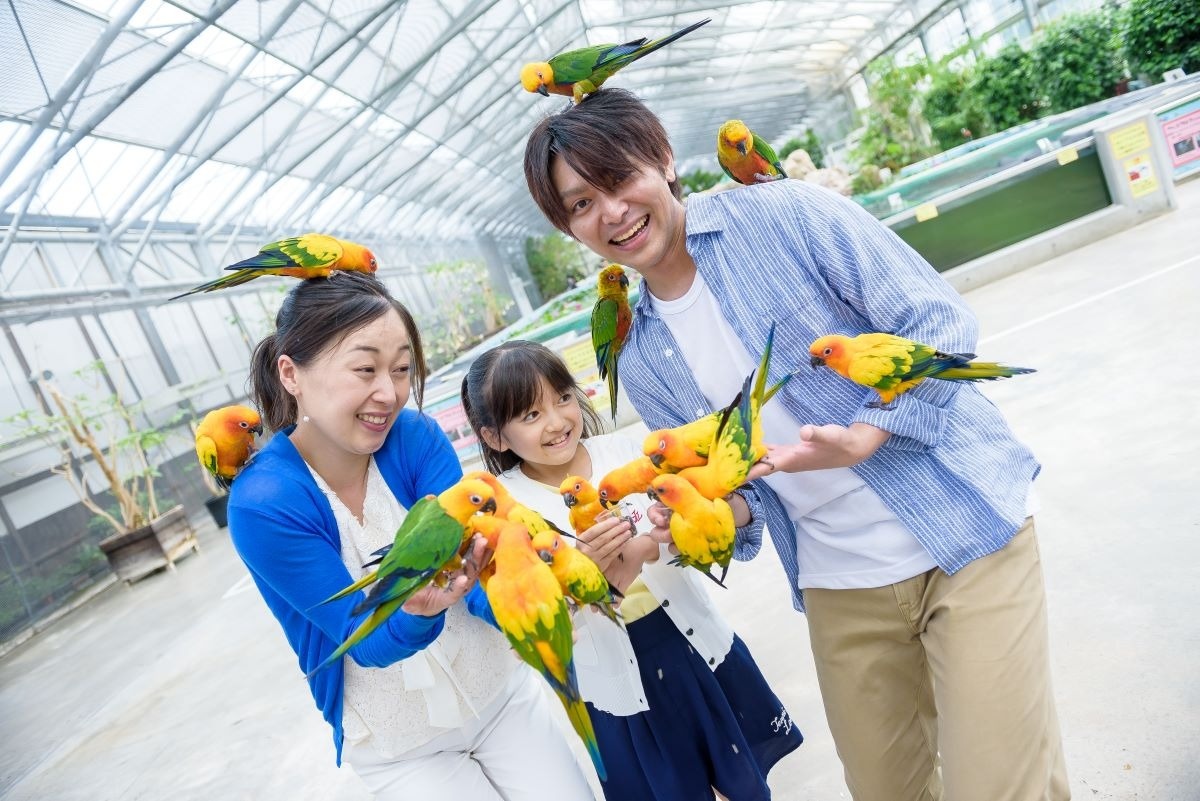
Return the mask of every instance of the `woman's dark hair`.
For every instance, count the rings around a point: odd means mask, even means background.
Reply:
[[[554,158],[559,156],[589,184],[609,192],[622,181],[646,165],[662,166],[672,158],[672,151],[667,134],[658,118],[628,90],[612,88],[599,90],[588,95],[582,102],[540,121],[529,136],[524,157],[524,171],[530,194],[545,217],[559,230],[569,235],[570,219],[552,179],[551,171]],[[677,175],[668,185],[677,200],[682,195]]]
[[[387,288],[375,277],[357,272],[335,271],[329,277],[302,280],[288,292],[276,316],[276,329],[258,344],[252,356],[250,372],[251,393],[268,428],[277,431],[297,421],[297,401],[281,384],[277,365],[280,355],[288,355],[297,366],[304,367],[310,364],[328,348],[335,347],[349,334],[369,324],[394,309],[398,313],[409,336],[412,357],[410,370],[412,390],[417,406],[421,408],[427,369],[417,326],[409,311],[391,296]]]
[[[556,392],[573,392],[579,402],[583,424],[582,439],[604,430],[603,421],[558,355],[541,344],[524,340],[512,340],[487,351],[473,362],[462,382],[461,398],[468,420],[477,437],[485,465],[489,472],[498,474],[519,465],[523,460],[510,450],[500,451],[492,448],[484,441],[483,432],[486,428],[499,440],[501,429],[510,421],[523,415],[540,400],[542,391],[540,379],[544,378]]]

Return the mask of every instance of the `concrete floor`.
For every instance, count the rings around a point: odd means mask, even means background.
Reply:
[[[1038,520],[1049,595],[1054,673],[1072,788],[1076,799],[1142,801],[1200,799],[1200,614],[1200,592],[1192,577],[1200,560],[1200,515],[1195,500],[1200,482],[1195,343],[1200,341],[1200,261],[1195,238],[1200,231],[1200,180],[1180,187],[1180,210],[967,294],[983,325],[982,356],[1040,368],[1033,376],[984,387],[1045,464],[1037,486],[1043,506]],[[178,571],[107,591],[0,661],[0,706],[4,743],[0,756],[0,796],[13,799],[319,799],[359,801],[368,797],[351,770],[334,768],[329,731],[316,711],[291,653],[222,533],[205,523],[202,553],[181,563]],[[790,610],[781,569],[770,551],[730,572],[731,589],[717,599],[808,737],[805,745],[773,770],[771,783],[778,801],[848,799],[816,689],[804,618]]]

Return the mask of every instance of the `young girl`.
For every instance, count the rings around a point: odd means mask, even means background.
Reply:
[[[744,643],[721,618],[700,582],[707,581],[697,571],[669,565],[665,549],[648,536],[631,536],[646,514],[649,498],[637,497],[632,524],[616,517],[601,521],[579,536],[579,547],[592,557],[624,595],[620,609],[628,634],[605,617],[585,611],[573,616],[577,635],[574,652],[579,681],[609,774],[603,786],[608,801],[691,801],[713,797],[713,788],[732,801],[760,801],[771,798],[765,776],[776,761],[799,746],[803,737],[759,671]],[[560,358],[541,344],[514,340],[485,353],[473,363],[463,383],[462,396],[468,418],[479,439],[485,463],[517,499],[569,532],[568,511],[559,493],[560,483],[574,474],[596,483],[608,472],[641,455],[638,444],[618,434],[598,435],[602,422]]]
[[[374,550],[390,543],[409,506],[422,496],[441,492],[461,477],[460,466],[446,437],[427,416],[404,407],[411,393],[420,407],[425,374],[421,343],[412,317],[373,276],[337,271],[327,279],[304,280],[289,292],[276,317],[276,331],[256,346],[251,365],[252,391],[266,424],[277,433],[236,480],[228,507],[233,543],[296,654],[303,674],[317,667],[366,617],[350,613],[363,593],[326,604],[320,602],[360,577]],[[317,705],[332,728],[338,764],[344,758],[379,798],[443,797],[513,801],[543,798],[548,783],[562,799],[593,799],[535,674],[515,660],[472,573],[459,573],[446,590],[431,586],[421,591],[337,663],[307,678]],[[476,558],[486,561],[481,541],[475,542]]]

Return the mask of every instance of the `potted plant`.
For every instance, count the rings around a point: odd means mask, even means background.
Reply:
[[[20,415],[28,425],[28,432],[39,436],[58,450],[62,461],[50,470],[64,477],[86,507],[112,532],[97,544],[117,576],[129,584],[163,567],[174,570],[174,561],[198,549],[198,542],[180,504],[161,510],[154,480],[160,474],[147,458],[147,450],[166,440],[160,428],[138,426],[134,409],[124,403],[118,391],[99,399],[89,396],[65,397],[47,371],[37,382],[51,406],[49,413]],[[90,460],[102,477],[113,504],[106,508],[91,487],[83,466]],[[104,376],[104,364],[98,362],[89,369]]]

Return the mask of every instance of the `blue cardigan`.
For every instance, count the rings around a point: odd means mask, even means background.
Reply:
[[[316,667],[367,618],[368,614],[352,615],[350,610],[364,597],[361,592],[322,606],[319,602],[350,584],[353,580],[342,562],[338,527],[331,506],[288,436],[294,427],[279,432],[249,463],[233,484],[228,505],[229,528],[232,541],[271,612],[278,619],[304,673]],[[461,478],[461,467],[447,438],[431,418],[407,408],[401,412],[380,450],[374,456],[381,475],[400,504],[406,508],[425,495],[439,493]],[[413,616],[398,610],[387,622],[347,652],[360,666],[382,667],[406,658],[435,641],[444,626],[444,613],[431,617]],[[341,762],[343,697],[343,661],[339,661],[308,679],[315,703],[333,729],[337,763]],[[495,619],[480,587],[475,586],[465,598],[470,611],[495,626]]]

